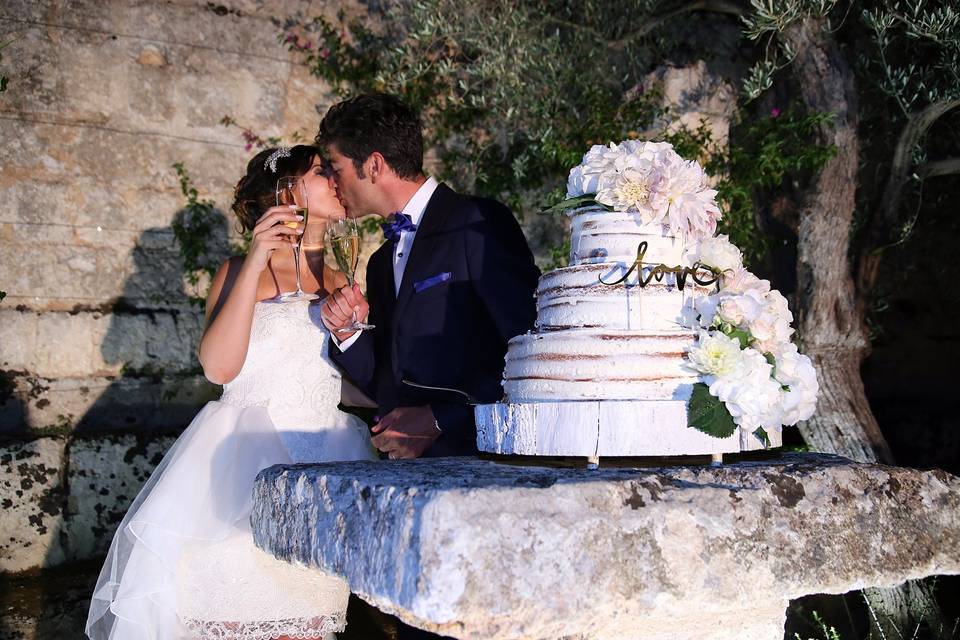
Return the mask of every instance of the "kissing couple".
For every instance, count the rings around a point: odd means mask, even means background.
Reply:
[[[424,173],[422,127],[416,112],[391,95],[364,94],[332,106],[323,119],[314,145],[267,149],[254,156],[236,187],[232,211],[252,239],[248,254],[227,259],[215,274],[207,300],[205,328],[198,353],[206,378],[224,387],[221,398],[206,405],[171,447],[132,504],[116,532],[92,597],[85,633],[93,640],[235,639],[244,640],[330,639],[345,629],[349,586],[341,578],[272,557],[253,545],[250,521],[253,482],[261,469],[277,464],[473,455],[477,453],[472,403],[499,401],[507,341],[533,327],[536,313],[533,295],[540,275],[519,225],[508,207],[494,200],[460,194]],[[338,220],[380,216],[385,240],[368,260],[365,292],[322,258],[323,251],[300,251],[302,238],[321,239]],[[338,404],[360,404],[372,398],[379,413],[371,429],[358,417],[338,409]],[[278,180],[297,177],[302,202],[277,205]],[[399,639],[437,637],[398,623]],[[290,303],[288,292],[301,289],[317,301]]]

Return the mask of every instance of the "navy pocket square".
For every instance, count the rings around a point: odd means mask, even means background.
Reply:
[[[416,294],[448,280],[452,277],[452,272],[444,272],[423,280],[415,282],[414,285],[413,284]]]

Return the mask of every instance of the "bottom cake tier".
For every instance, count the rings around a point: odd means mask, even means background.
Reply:
[[[764,442],[752,433],[739,429],[727,438],[713,437],[687,425],[687,399],[665,399],[661,400],[617,400],[499,403],[475,406],[478,447],[480,451],[505,455],[603,457],[704,455],[740,452],[767,448]],[[782,446],[782,432],[772,429],[767,432],[770,447]]]

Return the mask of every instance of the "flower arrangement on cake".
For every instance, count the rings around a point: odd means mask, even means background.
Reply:
[[[801,354],[791,340],[793,316],[783,295],[742,266],[741,253],[724,235],[705,239],[688,250],[688,260],[707,266],[719,274],[718,292],[710,295],[691,298],[684,312],[684,325],[699,330],[698,343],[688,351],[688,367],[702,375],[705,382],[695,385],[688,415],[690,425],[720,437],[731,434],[737,426],[749,431],[767,443],[768,437],[765,428],[778,428],[808,419],[814,413],[819,387],[815,370],[809,358]]]
[[[561,211],[583,206],[598,205],[612,211],[638,213],[643,224],[659,223],[669,228],[673,234],[686,240],[695,240],[714,235],[721,213],[716,201],[717,191],[709,187],[707,175],[697,161],[684,160],[669,143],[628,140],[618,144],[594,145],[585,155],[582,163],[570,170],[566,199],[546,211]]]
[[[668,142],[627,141],[593,146],[585,155],[581,164],[570,170],[566,200],[545,210],[574,212],[589,207],[636,215],[638,225],[662,225],[664,235],[678,238],[684,243],[684,266],[692,273],[712,272],[717,284],[714,294],[691,296],[686,302],[679,323],[698,333],[698,339],[686,351],[686,368],[700,377],[688,402],[688,426],[722,439],[731,436],[739,426],[770,446],[767,431],[808,419],[814,411],[819,387],[811,361],[791,342],[793,317],[783,296],[744,267],[740,250],[723,235],[715,236],[721,213],[707,175],[697,161],[684,160]],[[646,270],[676,271],[642,261],[642,251],[637,266]]]

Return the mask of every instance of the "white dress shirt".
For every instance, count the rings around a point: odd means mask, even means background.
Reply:
[[[426,208],[439,183],[432,175],[418,189],[402,209],[402,213],[408,215],[414,225],[419,226]],[[400,239],[395,243],[393,255],[393,265],[395,285],[395,295],[399,294],[404,272],[415,237],[417,230],[400,232]],[[362,332],[359,331],[341,344],[333,337],[333,341],[342,351],[346,351],[359,337]]]

